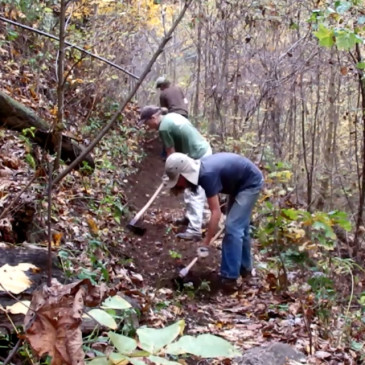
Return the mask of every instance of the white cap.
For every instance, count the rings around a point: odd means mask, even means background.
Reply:
[[[200,160],[195,160],[182,153],[172,153],[167,159],[165,165],[165,175],[166,173],[165,186],[168,188],[172,188],[176,185],[180,175],[181,175],[194,185],[198,185],[199,174],[200,168]]]
[[[156,88],[160,88],[161,86],[161,85],[169,83],[169,82],[166,77],[162,76],[160,77],[156,80]]]

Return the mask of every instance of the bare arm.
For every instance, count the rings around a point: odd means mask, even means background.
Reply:
[[[221,213],[218,195],[213,196],[207,199],[210,211],[211,211],[211,216],[210,220],[208,224],[207,233],[204,239],[203,244],[208,246],[217,231],[219,224],[220,219],[221,217]]]
[[[166,148],[167,157],[168,155],[169,157],[172,153],[176,152],[174,147],[168,147],[170,148]]]

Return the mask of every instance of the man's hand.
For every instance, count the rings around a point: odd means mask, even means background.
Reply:
[[[201,246],[197,248],[197,256],[201,258],[204,258],[209,256],[209,248],[206,246]]]

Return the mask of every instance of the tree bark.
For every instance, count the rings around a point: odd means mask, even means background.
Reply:
[[[64,127],[64,82],[65,48],[65,37],[66,15],[66,0],[61,0],[60,22],[59,39],[60,39],[59,44],[57,70],[58,85],[57,90],[58,109],[57,110],[57,121],[53,132],[52,139],[55,146],[56,153],[56,157],[54,163],[54,171],[58,171],[60,165],[62,146],[62,134],[65,128]]]
[[[40,118],[31,110],[26,107],[22,104],[16,101],[4,93],[0,91],[0,126],[15,131],[22,132],[24,129],[33,127],[35,128],[34,135],[28,133],[28,138],[51,153],[55,153],[55,146],[52,141],[49,125],[45,121]],[[66,136],[62,136],[62,144],[61,157],[65,163],[70,163],[76,159],[80,155],[83,150],[83,147],[77,144],[70,138]],[[80,163],[87,163],[93,170],[95,166],[94,160],[89,153]],[[74,167],[77,168],[81,166],[79,165]]]
[[[330,70],[330,75],[328,89],[328,100],[329,102],[327,127],[325,131],[326,135],[325,139],[324,154],[324,170],[323,175],[319,189],[320,196],[317,203],[317,207],[319,210],[323,210],[326,208],[332,209],[332,198],[330,194],[330,186],[332,181],[333,171],[333,141],[335,129],[335,125],[337,122],[338,116],[336,110],[336,106],[337,98],[335,84],[335,67],[332,63]],[[333,50],[331,53],[331,59],[334,59],[335,55]]]
[[[196,119],[199,113],[199,97],[200,93],[201,71],[201,60],[202,44],[201,40],[202,34],[202,20],[203,15],[202,10],[202,0],[199,0],[198,14],[199,14],[197,18],[197,47],[196,51],[197,55],[196,66],[196,87],[193,108],[193,114]]]
[[[361,165],[361,175],[360,192],[356,222],[355,235],[354,241],[355,243],[354,254],[355,258],[359,253],[361,247],[360,244],[360,228],[363,223],[363,215],[365,200],[365,145],[365,83],[363,78],[365,74],[362,72],[358,72],[358,77],[361,95],[361,112],[363,140],[362,139]],[[360,47],[357,43],[356,46],[356,52],[357,62],[361,62],[362,58]]]

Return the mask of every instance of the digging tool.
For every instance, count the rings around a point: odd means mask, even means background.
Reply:
[[[179,276],[180,278],[184,278],[195,264],[197,262],[198,258],[204,258],[210,255],[207,247],[199,247],[198,250],[198,256],[197,256],[185,267],[179,271]],[[224,228],[223,226],[216,234],[212,239],[210,242],[210,244],[214,242],[220,235],[223,232]]]
[[[162,189],[164,185],[163,181],[149,200],[145,205],[134,217],[128,224],[127,227],[129,229],[134,233],[142,236],[145,232],[146,228],[136,226],[136,224],[142,216],[150,206],[156,198]]]

